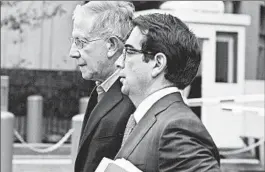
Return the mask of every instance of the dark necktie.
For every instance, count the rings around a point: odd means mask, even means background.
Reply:
[[[136,121],[133,114],[132,113],[127,123],[124,134],[122,142],[122,146],[123,146],[125,142],[128,138],[132,131],[136,125]]]

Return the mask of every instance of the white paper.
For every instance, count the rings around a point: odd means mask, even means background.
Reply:
[[[95,171],[96,172],[104,172],[107,167],[109,163],[113,163],[123,168],[129,172],[143,172],[140,170],[136,167],[129,161],[124,159],[125,158],[119,159],[118,159],[114,161],[108,158],[104,157],[101,161],[100,163]]]

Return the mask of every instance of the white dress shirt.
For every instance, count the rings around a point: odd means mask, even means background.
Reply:
[[[155,92],[150,95],[141,102],[137,108],[134,113],[134,118],[135,116],[136,123],[140,123],[139,122],[146,113],[152,106],[153,105],[160,99],[165,96],[172,93],[179,92],[180,92],[182,96],[182,94],[180,90],[176,87],[169,87],[162,89]]]

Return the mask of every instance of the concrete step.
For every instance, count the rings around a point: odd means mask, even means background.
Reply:
[[[221,159],[221,166],[222,172],[238,172],[236,171],[245,172],[264,172],[265,170],[262,166],[259,160],[255,159]]]
[[[13,164],[13,168],[12,172],[73,172],[73,166],[70,164],[62,164],[59,163],[55,164]]]
[[[73,172],[73,167],[72,163],[71,156],[61,155],[14,155],[13,158],[12,162],[13,166],[13,172]]]
[[[13,155],[13,161],[14,159],[17,160],[40,160],[55,159],[71,159],[71,155]]]
[[[45,153],[39,153],[34,151],[30,149],[26,146],[22,144],[18,144],[12,144],[14,145],[13,149],[14,155],[71,155],[71,144],[65,144],[61,146],[57,149],[51,152]],[[31,146],[35,148],[41,149],[45,149],[55,144],[42,144],[44,143],[38,144],[40,143],[36,144],[36,143],[34,144],[28,144]]]

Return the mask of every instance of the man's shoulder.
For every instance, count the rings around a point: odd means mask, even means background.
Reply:
[[[206,130],[206,129],[201,121],[191,109],[183,102],[175,102],[173,103],[159,115],[159,117],[161,121],[165,127],[175,127],[180,129],[189,130],[194,130],[192,129],[199,130]]]

